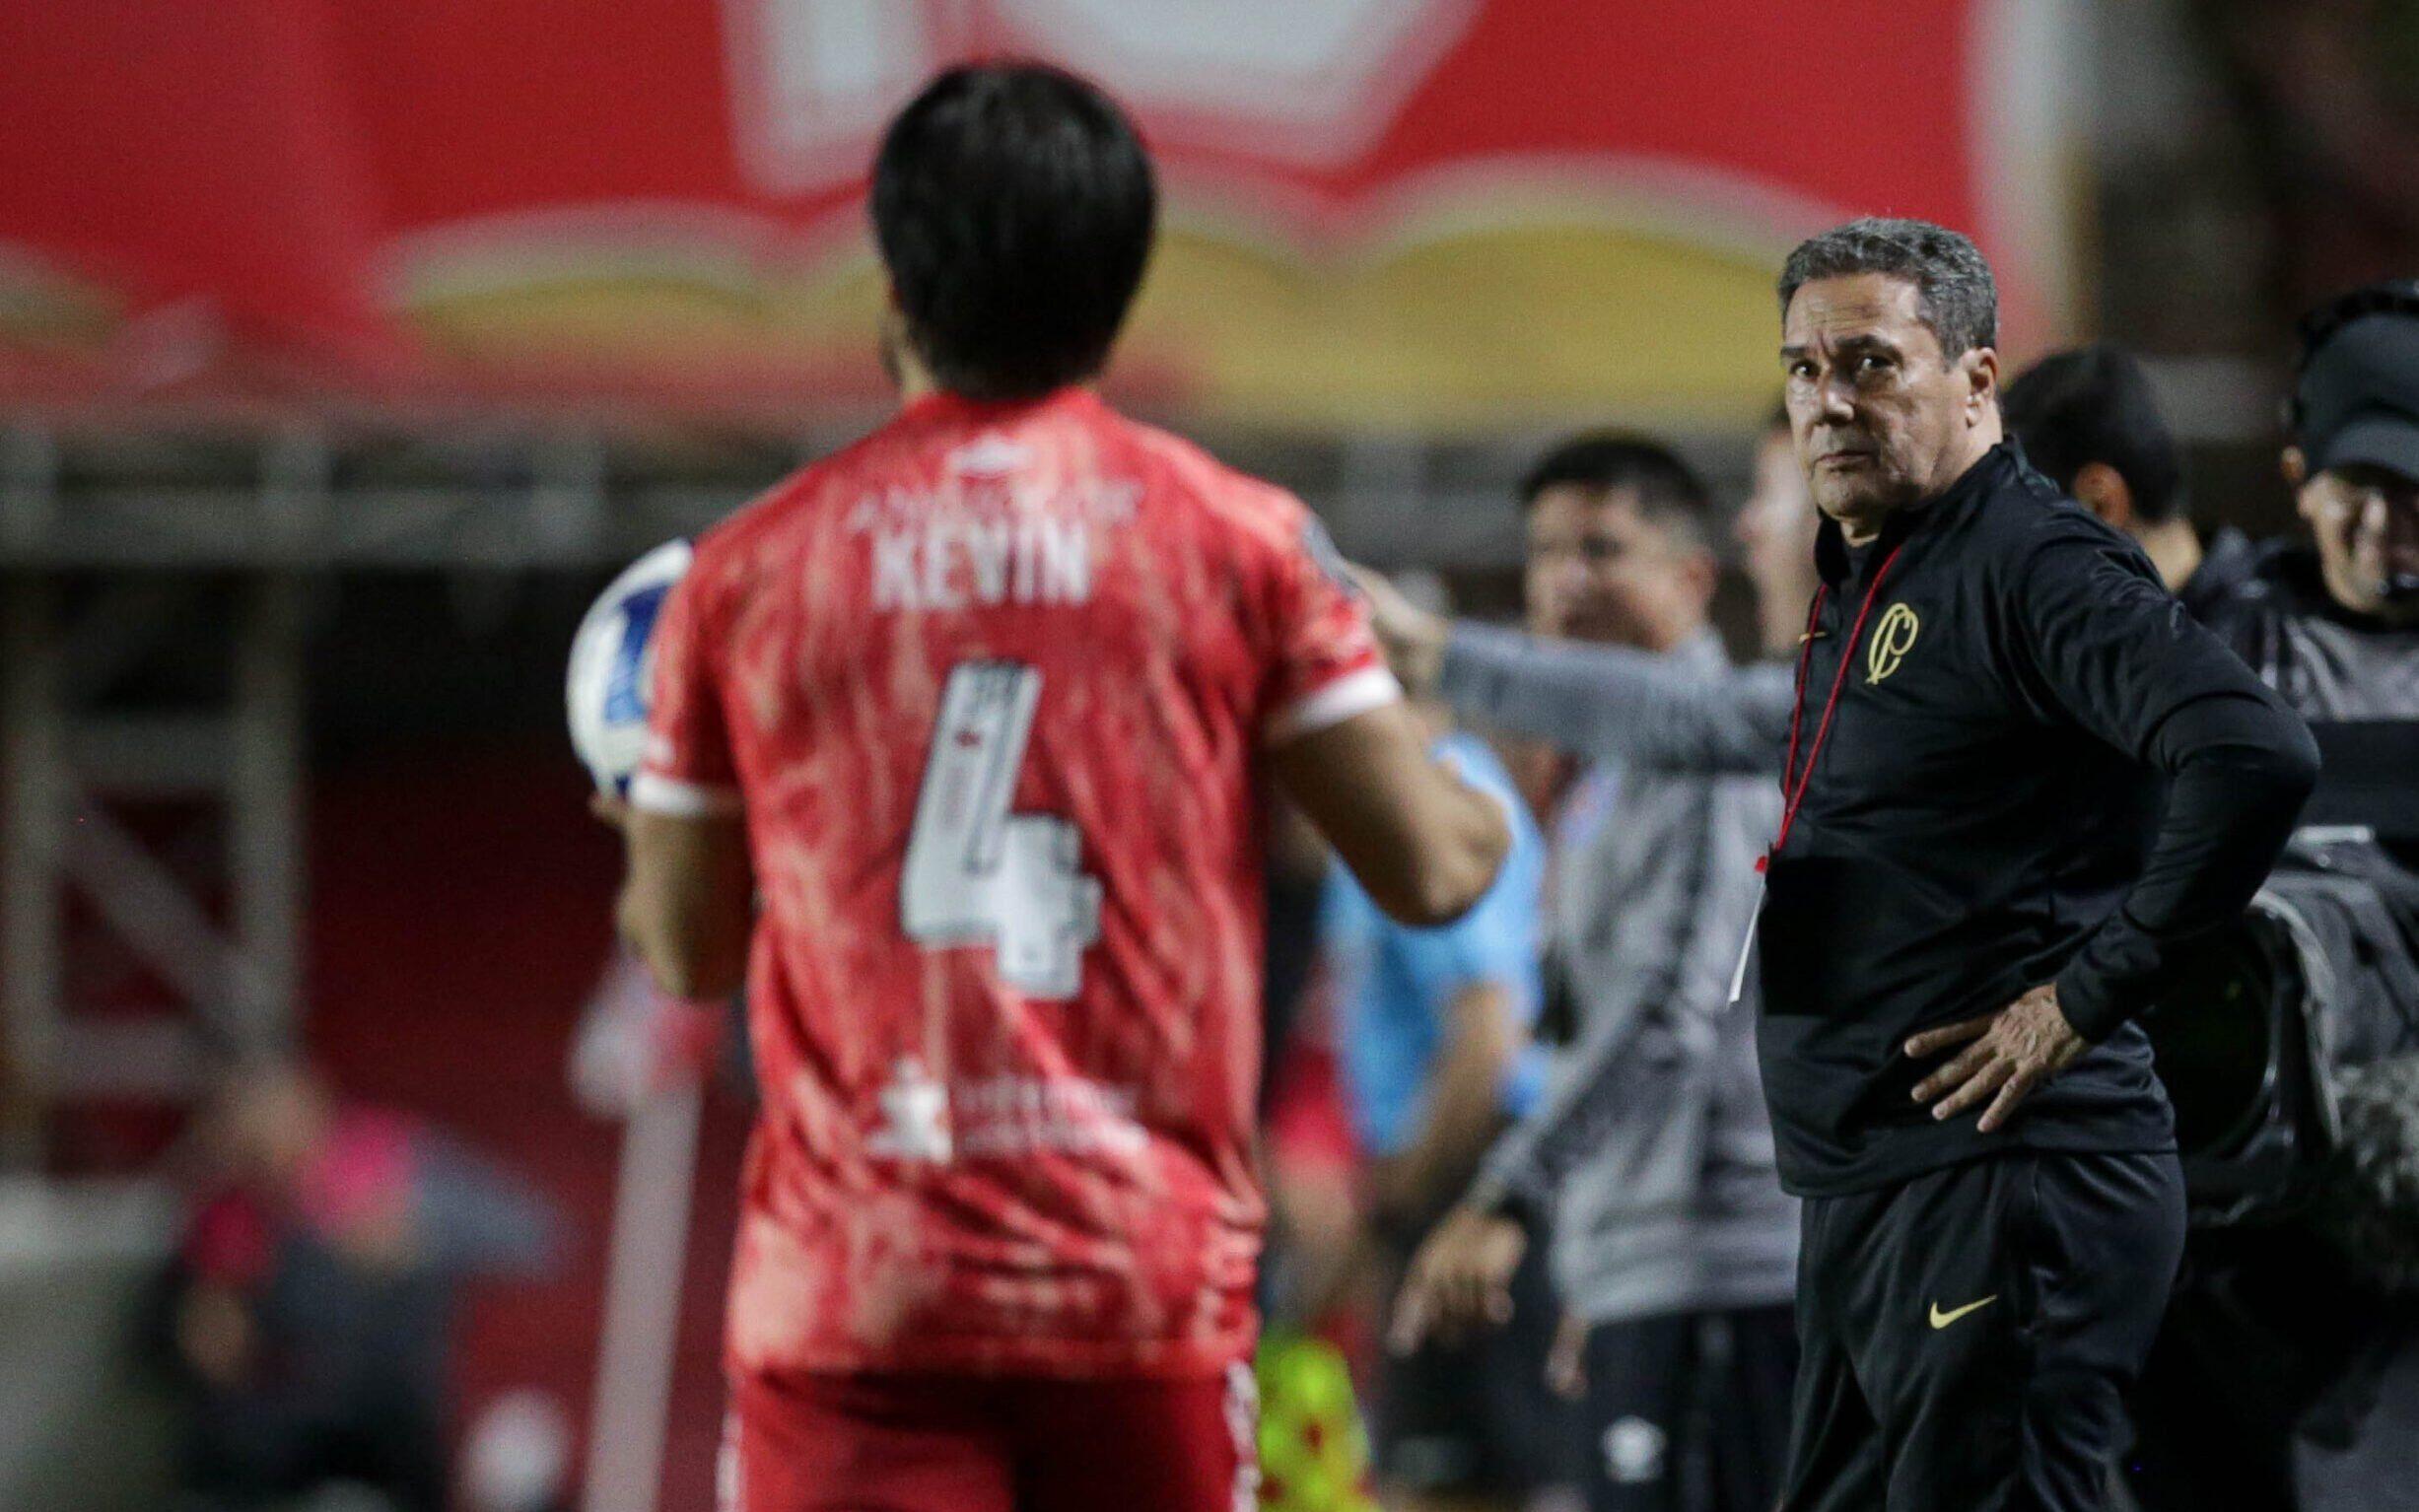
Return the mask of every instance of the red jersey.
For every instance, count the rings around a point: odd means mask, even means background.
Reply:
[[[1400,694],[1311,515],[1286,493],[1228,470],[1183,441],[1118,416],[1085,389],[1010,406],[927,397],[861,444],[802,471],[702,540],[658,626],[649,758],[631,792],[637,807],[680,814],[743,805],[761,899],[747,991],[762,1108],[747,1166],[727,1339],[734,1371],[928,1371],[1112,1376],[1210,1375],[1249,1349],[1263,1204],[1252,1162],[1263,941],[1258,756],[1269,743],[1366,712]]]

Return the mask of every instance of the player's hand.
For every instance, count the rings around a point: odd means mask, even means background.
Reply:
[[[1417,607],[1382,575],[1356,564],[1349,569],[1355,584],[1369,604],[1372,627],[1398,679],[1413,697],[1424,697],[1432,692],[1439,676],[1449,624],[1443,617]]]
[[[590,794],[588,809],[592,816],[614,830],[626,833],[630,812],[629,803],[624,799],[602,791],[595,791]]]
[[[1409,1354],[1429,1338],[1454,1338],[1479,1323],[1499,1325],[1509,1320],[1512,1310],[1509,1283],[1527,1249],[1527,1234],[1514,1218],[1467,1206],[1457,1206],[1441,1221],[1416,1254],[1397,1299],[1389,1331],[1389,1345],[1398,1353]]]
[[[1918,1083],[1911,1094],[1917,1102],[1932,1102],[1931,1116],[1942,1121],[1990,1099],[1977,1127],[1985,1134],[2004,1126],[2024,1097],[2073,1062],[2089,1044],[2066,1020],[2051,983],[2033,989],[1999,1011],[1916,1034],[1904,1044],[1908,1057],[1932,1056],[1964,1044],[1966,1049]]]

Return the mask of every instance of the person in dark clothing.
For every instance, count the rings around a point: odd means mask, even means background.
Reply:
[[[274,1506],[337,1480],[367,1485],[408,1512],[440,1512],[447,1494],[446,1423],[452,1317],[462,1281],[483,1274],[528,1274],[549,1265],[556,1248],[553,1211],[533,1191],[412,1119],[338,1103],[316,1075],[295,1065],[245,1069],[232,1078],[209,1124],[216,1164],[190,1214],[169,1285],[169,1342],[191,1408],[183,1478],[194,1508],[228,1512]]]
[[[1825,584],[1810,617],[1760,931],[1765,1082],[1782,1135],[1784,1176],[1808,1195],[1800,1319],[1805,1355],[1785,1508],[2097,1507],[2126,1432],[2120,1397],[2148,1350],[2182,1244],[2181,1183],[2168,1106],[2136,1017],[2193,942],[2235,918],[2267,871],[2315,777],[2315,749],[2301,722],[2176,603],[2139,548],[2065,500],[2003,441],[1996,399],[1995,297],[1987,264],[1965,237],[1919,222],[1862,221],[1814,238],[1791,254],[1780,279],[1789,412],[1824,523],[1816,549]]]
[[[2249,578],[2255,554],[2247,537],[2232,526],[2221,527],[2204,543],[2193,523],[2179,447],[2160,411],[2147,372],[2132,354],[2112,344],[2101,343],[2052,353],[2009,383],[2001,401],[2006,427],[2022,443],[2028,461],[2091,513],[2133,538],[2189,613],[2203,622]]]
[[[2419,1505],[2412,1445],[2419,1440],[2419,1294],[2383,1289],[2303,1219],[2278,1224],[2195,1232],[2167,1325],[2146,1368],[2136,1413],[2142,1426],[2130,1483],[2147,1512],[2188,1512],[2220,1504],[2235,1512],[2404,1512]],[[2306,719],[2347,723],[2419,721],[2419,283],[2401,281],[2351,291],[2305,317],[2281,468],[2313,540],[2263,546],[2247,574],[2206,611],[2253,669]],[[2407,866],[2413,848],[2387,845]]]
[[[2223,628],[2246,659],[2307,718],[2345,721],[2419,719],[2419,281],[2404,280],[2354,290],[2306,316],[2281,469],[2314,538],[2309,546],[2283,546],[2267,553],[2229,605]]]
[[[1783,809],[1752,958],[1764,996],[1759,1050],[1786,1186],[1806,1198],[1798,1317],[1803,1351],[1787,1489],[1787,1512],[2097,1506],[2126,1430],[2120,1399],[2151,1343],[2182,1242],[2182,1201],[2170,1111],[2135,1022],[2180,956],[2242,909],[2269,867],[2315,774],[2315,749],[2301,722],[2166,591],[2140,548],[2060,495],[2000,433],[1991,274],[1970,241],[1922,222],[1865,221],[1815,238],[1791,256],[1780,284],[1791,428],[1818,507],[1821,584],[1777,721],[1742,692],[1777,681],[1759,669],[1710,680],[1642,663],[1605,680],[1606,650],[1513,656],[1457,626],[1430,672],[1456,706],[1552,738],[1589,737],[1654,712],[1628,742],[1638,759],[1783,773]]]

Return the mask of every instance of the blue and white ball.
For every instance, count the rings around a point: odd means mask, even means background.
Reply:
[[[691,565],[691,545],[678,539],[652,549],[618,576],[586,614],[572,645],[565,691],[571,743],[601,793],[624,797],[644,756],[652,685],[654,633],[666,597]]]

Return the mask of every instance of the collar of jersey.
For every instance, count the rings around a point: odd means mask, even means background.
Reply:
[[[1033,398],[1000,401],[977,400],[948,390],[934,390],[904,404],[898,419],[912,421],[936,419],[976,423],[996,423],[1038,412],[1075,405],[1096,405],[1099,401],[1092,388],[1083,384],[1070,384]]]

